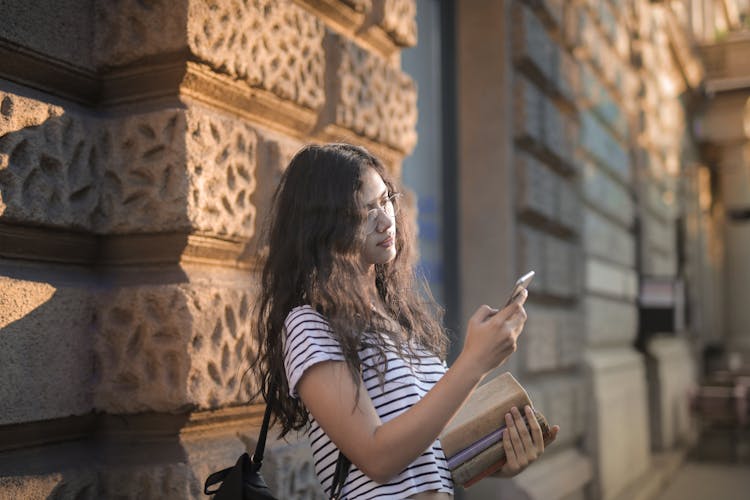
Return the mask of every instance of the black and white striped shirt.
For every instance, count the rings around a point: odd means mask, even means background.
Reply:
[[[364,385],[382,422],[387,422],[407,410],[419,401],[445,373],[447,367],[437,357],[425,351],[416,350],[420,358],[412,361],[399,356],[395,351],[386,350],[387,368],[385,382],[382,387],[373,363],[380,359],[373,349],[365,348],[358,353],[362,364],[362,376]],[[440,442],[436,440],[428,449],[403,471],[385,484],[376,483],[362,473],[356,466],[352,465],[341,495],[341,499],[403,499],[421,492],[434,490],[453,494],[453,483]],[[285,319],[286,334],[284,359],[291,397],[297,397],[296,386],[306,369],[322,361],[344,361],[340,345],[331,335],[331,329],[326,319],[309,306],[301,306],[292,310]],[[307,414],[311,424],[309,434],[317,477],[329,495],[339,451],[312,416]]]

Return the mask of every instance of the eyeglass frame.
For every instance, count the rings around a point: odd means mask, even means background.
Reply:
[[[368,210],[367,209],[365,221],[365,234],[370,234],[376,230],[380,213],[381,213],[387,217],[393,222],[399,210],[398,199],[402,198],[404,193],[394,192],[387,196],[384,204]],[[387,213],[389,212],[388,207],[390,207],[391,214]]]

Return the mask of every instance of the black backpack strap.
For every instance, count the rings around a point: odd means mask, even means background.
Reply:
[[[341,452],[339,452],[333,479],[331,491],[331,500],[338,500],[349,472],[351,464],[351,461]]]
[[[238,463],[242,463],[244,468],[249,466],[254,471],[259,470],[262,464],[263,457],[268,430],[272,413],[271,406],[275,396],[275,384],[271,384],[269,388],[269,401],[267,402],[263,420],[255,450],[252,457],[247,458],[247,452],[240,456]],[[211,490],[210,488],[215,485],[221,485],[227,477],[237,465],[235,465],[210,474],[204,484],[204,495],[212,495],[216,493],[220,486]]]
[[[262,463],[268,429],[272,412],[271,407],[274,401],[275,395],[275,384],[272,383],[269,389],[269,399],[266,403],[266,407],[263,420],[255,450],[250,460],[257,471]]]

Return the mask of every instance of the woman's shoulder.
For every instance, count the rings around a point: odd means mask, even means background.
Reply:
[[[301,326],[309,326],[309,324],[314,324],[320,327],[324,327],[328,328],[328,322],[325,316],[315,310],[312,306],[305,304],[292,308],[286,317],[284,324],[288,332],[291,331]]]

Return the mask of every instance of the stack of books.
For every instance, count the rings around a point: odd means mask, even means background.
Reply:
[[[527,393],[514,377],[509,373],[505,372],[476,389],[465,404],[446,427],[439,438],[455,483],[467,488],[482,479],[499,471],[506,462],[502,436],[505,426],[505,415],[515,406],[526,419],[524,409],[526,405],[533,406]],[[534,414],[542,430],[544,440],[547,444],[550,434],[549,425],[542,414],[534,409]]]

